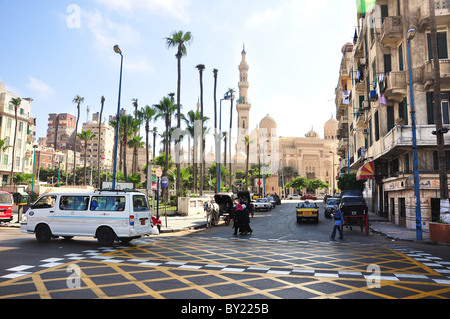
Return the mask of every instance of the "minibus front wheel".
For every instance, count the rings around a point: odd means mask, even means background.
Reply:
[[[96,235],[98,242],[100,245],[109,246],[113,245],[114,242],[116,238],[114,231],[110,228],[108,227],[102,227],[97,230],[97,235]]]
[[[47,226],[49,225],[41,224],[37,226],[35,230],[35,235],[36,239],[40,242],[48,242],[52,238],[52,234],[50,228]]]

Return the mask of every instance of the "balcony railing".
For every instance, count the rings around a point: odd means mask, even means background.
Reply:
[[[426,61],[422,67],[419,71],[418,75],[419,77],[418,82],[422,83],[425,88],[431,87],[434,82],[434,75],[433,60],[429,61]],[[450,59],[439,59],[440,67],[440,78],[441,84],[450,84]]]
[[[407,94],[407,82],[406,71],[391,71],[386,77],[386,90],[384,94],[387,99],[393,100],[398,102],[402,101]]]
[[[435,0],[435,9],[436,21],[437,25],[446,25],[450,23],[450,0]],[[430,26],[430,19],[429,0],[423,0],[420,5],[419,10],[419,18],[418,25],[420,30],[423,31]]]
[[[381,43],[385,46],[389,47],[394,48],[398,47],[403,38],[403,33],[402,16],[392,16],[390,17],[386,17],[381,28]]]

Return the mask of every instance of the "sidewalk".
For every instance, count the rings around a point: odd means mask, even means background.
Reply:
[[[430,236],[429,231],[425,230],[422,231],[422,241],[418,241],[417,238],[416,230],[410,230],[405,227],[399,226],[388,221],[388,219],[379,216],[372,212],[369,212],[369,221],[370,225],[369,228],[374,232],[385,236],[388,238],[395,240],[409,241],[416,242],[434,244],[438,244],[435,242],[430,240]]]

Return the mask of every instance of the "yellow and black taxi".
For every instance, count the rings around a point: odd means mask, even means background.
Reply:
[[[303,220],[312,220],[316,222],[317,224],[319,221],[319,211],[318,207],[316,203],[311,201],[300,201],[297,205],[296,210],[297,218],[297,222],[301,222]]]

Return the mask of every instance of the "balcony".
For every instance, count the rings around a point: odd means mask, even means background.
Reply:
[[[400,44],[403,39],[403,33],[402,16],[392,16],[390,17],[386,17],[382,26],[381,31],[381,42],[384,46],[392,48],[396,48]]]
[[[419,77],[419,82],[423,84],[425,89],[431,87],[434,83],[434,75],[433,60],[424,63],[421,70]],[[443,59],[439,60],[440,66],[440,80],[442,85],[450,84],[450,59]]]
[[[382,140],[382,144],[381,155],[383,155],[398,147],[412,147],[412,126],[395,126],[391,131],[386,134]],[[417,142],[417,146],[436,146],[436,137],[431,133],[436,130],[436,125],[418,125],[416,130]],[[446,133],[445,138],[445,143],[446,145],[450,144],[450,135]]]
[[[407,94],[407,80],[406,71],[391,71],[386,77],[386,90],[384,94],[387,99],[392,100],[398,102],[402,101]]]
[[[348,139],[349,138],[342,138],[339,140],[338,149],[339,150],[343,150],[347,149]]]
[[[450,22],[450,0],[435,0],[435,9],[436,21],[437,25],[448,25]],[[420,32],[425,30],[425,29],[429,28],[430,24],[430,19],[429,0],[423,0],[420,5],[419,10],[419,19],[418,24]]]

